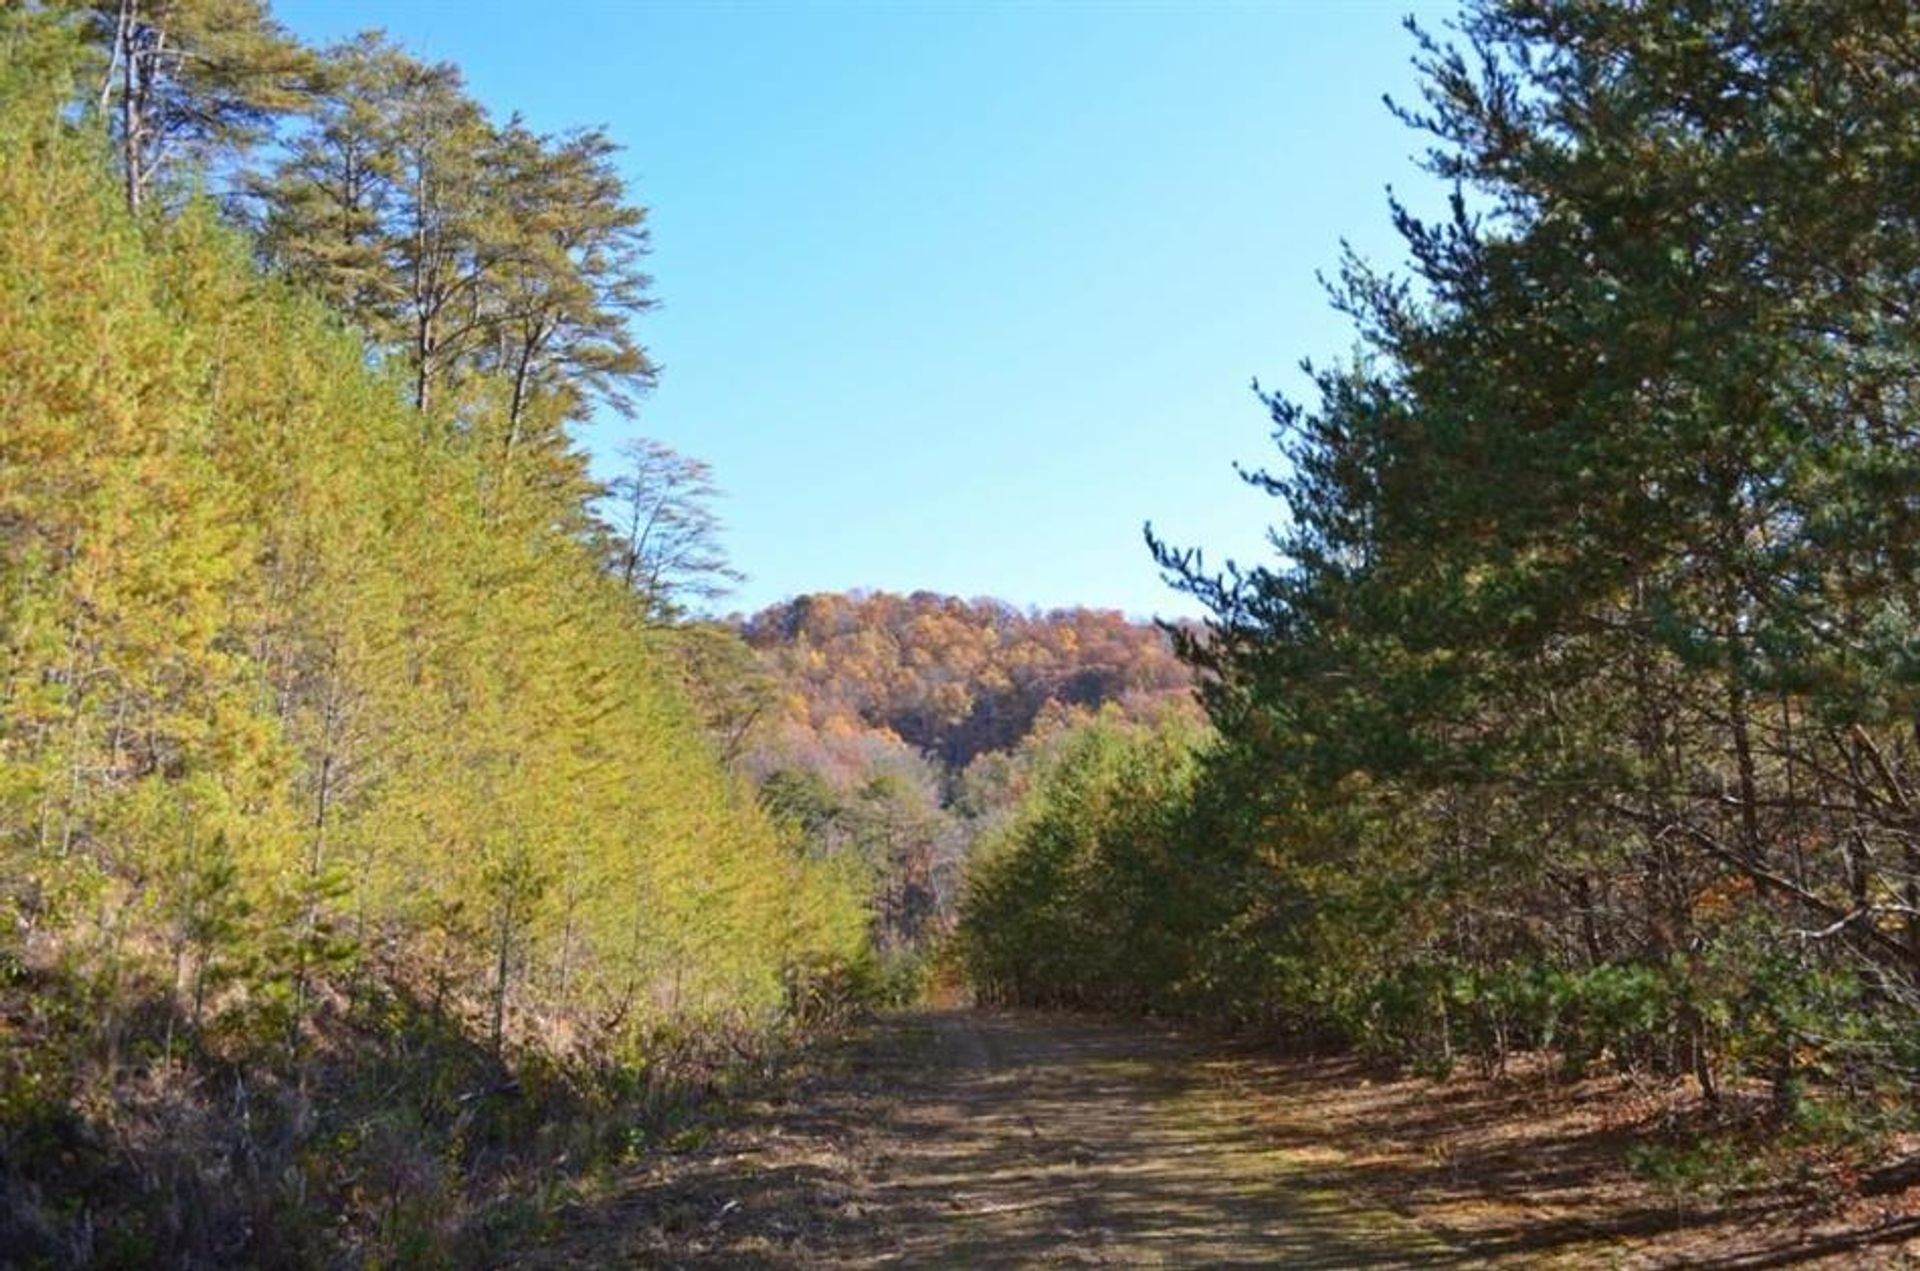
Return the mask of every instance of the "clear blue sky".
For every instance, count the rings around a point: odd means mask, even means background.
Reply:
[[[664,374],[634,421],[609,418],[582,439],[604,458],[628,435],[650,435],[711,462],[727,495],[728,551],[750,578],[731,604],[747,610],[804,590],[924,589],[1048,606],[1087,603],[1141,614],[1191,611],[1161,583],[1140,539],[1142,521],[1215,557],[1262,560],[1273,506],[1237,481],[1230,466],[1270,457],[1266,417],[1247,385],[1294,386],[1298,359],[1346,353],[1352,332],[1328,309],[1314,273],[1335,265],[1342,236],[1376,261],[1398,261],[1384,191],[1435,208],[1439,196],[1412,160],[1422,141],[1388,116],[1380,96],[1414,97],[1404,13],[1434,28],[1453,8],[1412,3],[654,4],[565,0],[276,0],[277,16],[310,41],[380,25],[423,56],[455,61],[496,116],[520,110],[539,129],[604,123],[621,143],[634,196],[651,209],[658,308],[638,328]]]

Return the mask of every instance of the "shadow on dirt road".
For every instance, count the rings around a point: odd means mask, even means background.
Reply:
[[[1404,1267],[1439,1265],[1452,1260],[1447,1249],[1396,1215],[1363,1208],[1315,1183],[1310,1174],[1268,1147],[1219,1092],[1190,1076],[1189,1050],[1176,1038],[1144,1028],[1053,1016],[956,1013],[925,1016],[927,1065],[905,1079],[880,1138],[891,1149],[871,1163],[875,1199],[892,1220],[896,1256],[908,1264],[1132,1263],[1217,1266]]]
[[[660,1162],[570,1215],[558,1239],[514,1266],[969,1266],[1090,1265],[1420,1267],[1458,1264],[1458,1256],[1400,1215],[1363,1206],[1315,1179],[1313,1170],[1263,1141],[1221,1088],[1193,1078],[1189,1045],[1152,1027],[1028,1013],[942,1012],[893,1017],[881,1023],[837,1066],[779,1102],[761,1106],[703,1149]]]

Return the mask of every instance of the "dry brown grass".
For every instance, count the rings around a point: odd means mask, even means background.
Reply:
[[[1546,1056],[1521,1057],[1502,1077],[1457,1076],[1439,1081],[1396,1072],[1352,1058],[1279,1058],[1244,1048],[1206,1062],[1206,1071],[1271,1143],[1332,1185],[1353,1189],[1416,1220],[1484,1264],[1614,1266],[1906,1265],[1920,1259],[1920,1188],[1902,1188],[1898,1161],[1920,1144],[1891,1141],[1871,1160],[1857,1150],[1786,1144],[1764,1126],[1758,1092],[1736,1092],[1711,1109],[1686,1084],[1607,1075],[1563,1082]],[[1633,1169],[1635,1148],[1662,1147],[1684,1156],[1701,1143],[1723,1158],[1691,1187],[1665,1186]]]

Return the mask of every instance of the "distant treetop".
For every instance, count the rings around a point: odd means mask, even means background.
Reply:
[[[815,593],[776,604],[744,620],[741,633],[775,668],[789,687],[788,712],[818,730],[838,720],[887,729],[957,770],[982,752],[1015,747],[1049,704],[1093,709],[1111,702],[1130,712],[1151,713],[1190,695],[1192,674],[1174,655],[1168,635],[1154,624],[1133,621],[1118,611],[1080,608],[1025,612],[994,598],[969,600],[919,590],[907,596],[887,592]]]

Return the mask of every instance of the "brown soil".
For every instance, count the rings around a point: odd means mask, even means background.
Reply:
[[[893,1017],[707,1138],[649,1160],[564,1208],[556,1235],[539,1250],[502,1259],[513,1266],[1126,1265],[1335,1267],[1920,1265],[1920,1224],[1905,1193],[1824,1203],[1805,1185],[1680,1198],[1632,1178],[1625,1159],[1656,1103],[1618,1082],[1554,1083],[1539,1075],[1439,1083],[1372,1072],[1350,1060],[1277,1060],[1145,1025],[1028,1013],[942,1012]]]

